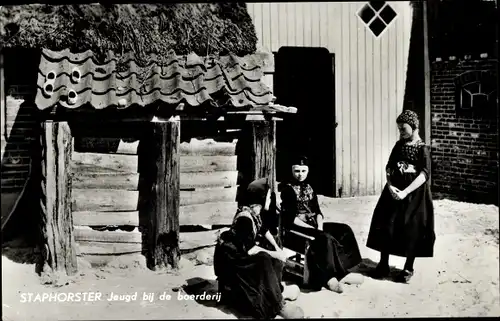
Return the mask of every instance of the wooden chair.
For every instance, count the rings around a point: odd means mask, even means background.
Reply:
[[[291,246],[285,242],[283,250],[289,254],[288,258],[285,264],[285,272],[300,278],[302,280],[303,284],[307,284],[309,279],[309,272],[306,267],[307,261],[306,254],[310,245],[310,243],[314,238],[314,237],[306,235],[300,232],[292,230],[285,231],[288,235],[284,237],[286,242],[286,238],[292,237],[296,239],[302,241],[296,246]]]

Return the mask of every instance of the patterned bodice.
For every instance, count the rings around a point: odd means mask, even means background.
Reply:
[[[425,145],[421,140],[412,145],[408,145],[403,143],[401,143],[400,150],[400,157],[399,161],[403,161],[407,162],[411,164],[415,164],[418,161],[420,149]]]
[[[422,169],[421,167],[422,163],[422,149],[425,145],[424,141],[418,140],[415,144],[409,145],[402,141],[397,142],[392,151],[387,166],[388,173],[390,174],[391,180],[394,185],[399,188],[404,188],[409,185]]]
[[[314,193],[312,187],[308,184],[289,184],[292,188],[295,193],[297,200],[297,207],[298,213],[296,214],[310,213],[312,212],[309,204],[312,199],[313,201]]]

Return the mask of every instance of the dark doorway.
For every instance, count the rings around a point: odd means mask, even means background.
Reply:
[[[308,156],[310,164],[309,181],[318,194],[335,197],[335,100],[334,55],[324,48],[296,47],[282,47],[275,56],[274,93],[277,98],[276,103],[298,108],[298,114],[279,123],[277,129],[277,181],[287,180],[291,172],[290,163],[291,158],[300,154]]]

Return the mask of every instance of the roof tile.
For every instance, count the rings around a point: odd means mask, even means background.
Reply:
[[[261,80],[263,74],[258,56],[251,55],[243,57],[233,55],[203,58],[193,53],[186,56],[178,56],[172,51],[160,66],[153,54],[147,67],[139,67],[132,53],[128,53],[120,59],[126,67],[119,70],[117,58],[110,52],[102,64],[97,63],[91,51],[76,54],[66,50],[56,52],[43,49],[38,74],[36,104],[39,109],[43,110],[57,105],[68,108],[75,108],[89,104],[98,110],[111,106],[126,108],[134,104],[145,106],[160,101],[175,105],[182,103],[193,107],[208,104],[214,107],[255,108],[272,106],[274,98],[271,91]],[[147,70],[146,73],[141,73],[140,68]]]

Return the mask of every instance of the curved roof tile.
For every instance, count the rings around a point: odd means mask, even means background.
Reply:
[[[98,64],[92,52],[72,53],[67,49],[57,52],[43,49],[38,72],[36,106],[42,110],[57,105],[68,108],[77,108],[84,105],[90,105],[98,110],[111,106],[126,108],[134,104],[145,106],[160,101],[176,105],[181,103],[193,106],[210,105],[214,107],[244,108],[271,107],[274,99],[272,92],[261,80],[263,73],[257,56],[238,57],[233,55],[203,58],[193,53],[186,56],[178,56],[171,51],[160,66],[156,56],[151,56],[144,79],[140,79],[138,65],[132,53],[128,53],[120,59],[125,62],[126,70],[117,70],[117,59],[110,51],[103,64]],[[75,70],[79,75],[79,79],[74,77]],[[77,96],[72,99],[68,98],[74,96],[75,92]]]

